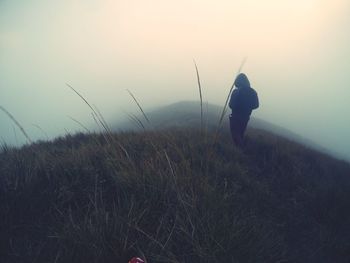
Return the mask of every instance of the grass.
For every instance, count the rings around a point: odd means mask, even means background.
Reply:
[[[1,111],[6,115],[7,115],[10,120],[16,125],[27,140],[30,143],[32,143],[32,141],[28,134],[27,134],[25,130],[22,126],[11,113],[2,106],[0,106],[0,111]]]
[[[196,63],[194,59],[193,63],[194,62],[196,72],[198,88],[199,90],[200,106],[200,114],[201,112],[200,116],[201,124],[200,128],[202,133],[203,133],[203,101],[202,90],[200,78],[199,71]]]
[[[229,134],[223,131],[218,134],[217,144],[212,145],[217,131],[209,131],[204,139],[200,130],[188,129],[101,134],[79,134],[58,138],[51,142],[39,142],[16,149],[3,145],[0,155],[0,254],[1,262],[126,262],[133,256],[141,256],[149,262],[337,262],[349,262],[350,240],[350,167],[348,163],[339,161],[286,140],[258,130],[249,130],[246,147],[242,150],[233,146]]]

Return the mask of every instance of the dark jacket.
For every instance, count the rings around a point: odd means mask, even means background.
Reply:
[[[250,87],[250,83],[248,79],[245,74],[242,73],[236,78],[235,83],[236,89],[233,90],[232,94],[230,99],[229,106],[232,110],[232,113],[237,114],[243,117],[249,117],[254,109],[258,109],[259,105],[258,95],[254,89]]]

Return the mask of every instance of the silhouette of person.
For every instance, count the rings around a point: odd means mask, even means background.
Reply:
[[[242,147],[244,142],[244,135],[252,110],[259,108],[259,101],[258,96],[255,90],[251,88],[249,80],[245,74],[241,73],[236,77],[234,84],[236,88],[233,91],[230,99],[229,106],[231,108],[232,112],[229,118],[230,120],[230,127],[232,138],[234,142],[237,146]]]

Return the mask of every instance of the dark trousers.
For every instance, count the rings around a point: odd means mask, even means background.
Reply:
[[[242,147],[244,142],[244,134],[246,130],[247,125],[250,118],[249,116],[242,116],[238,114],[232,113],[229,118],[230,120],[230,127],[232,138],[234,142],[237,146]]]

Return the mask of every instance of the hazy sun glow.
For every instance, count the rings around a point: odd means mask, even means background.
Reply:
[[[150,51],[165,55],[170,53],[176,57],[180,52],[193,57],[193,53],[208,52],[242,52],[250,56],[265,55],[269,56],[284,53],[293,56],[307,46],[316,44],[332,26],[338,22],[337,17],[344,8],[346,1],[301,0],[287,1],[267,0],[263,1],[249,0],[233,1],[229,0],[217,1],[189,0],[171,1],[158,0],[142,1],[130,0],[126,1],[106,1],[102,4],[97,4],[89,9],[85,9],[80,19],[76,19],[77,12],[81,12],[81,1],[76,1],[71,5],[67,16],[58,21],[58,27],[67,29],[74,35],[78,31],[82,34],[79,38],[82,42],[74,42],[82,47],[90,48],[103,46],[107,51],[125,54],[128,49],[137,57],[151,55]],[[67,32],[63,33],[61,29],[61,37],[65,36]]]
[[[134,0],[114,1],[110,0],[102,1],[91,1],[73,0],[50,6],[45,4],[46,9],[44,13],[38,9],[17,7],[17,12],[24,16],[23,20],[31,21],[27,26],[24,21],[13,21],[10,17],[10,24],[15,26],[14,30],[2,27],[0,33],[2,43],[9,52],[17,53],[31,45],[46,43],[50,44],[51,54],[60,54],[69,56],[73,59],[90,61],[96,65],[95,60],[104,64],[114,63],[108,58],[118,57],[132,61],[137,60],[147,59],[151,56],[176,58],[180,55],[189,57],[198,56],[211,56],[214,52],[218,56],[225,54],[240,54],[244,56],[270,58],[281,56],[291,58],[309,51],[309,47],[317,47],[320,41],[326,38],[329,30],[338,22],[338,18],[346,6],[346,0],[299,0],[289,1],[267,0],[263,1],[251,0],[239,0],[235,1],[227,0],[216,1],[202,0],[183,0],[175,1],[153,0],[146,1]],[[48,18],[51,23],[45,23]]]

